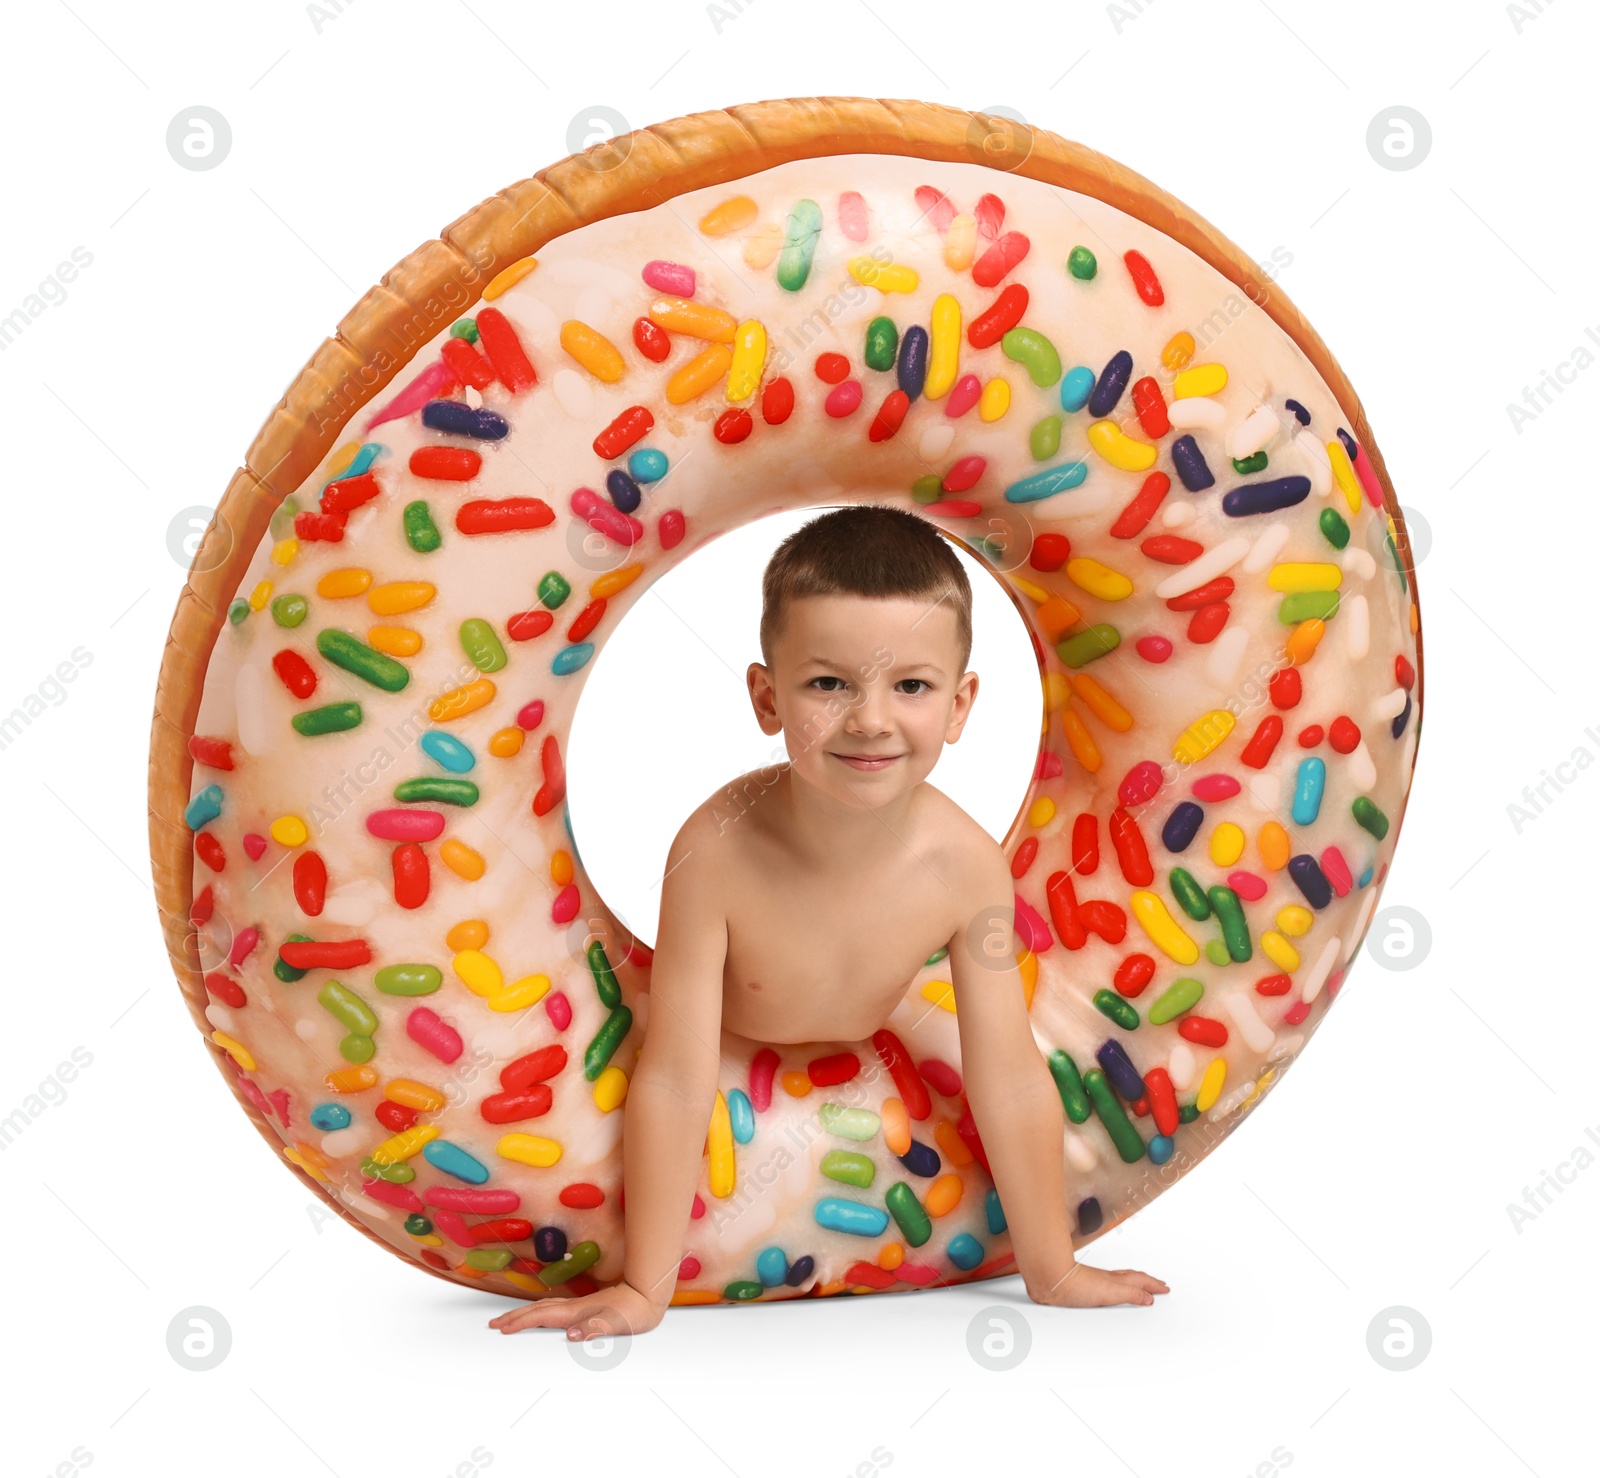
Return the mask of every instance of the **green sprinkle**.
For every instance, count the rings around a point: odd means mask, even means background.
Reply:
[[[586,949],[586,961],[593,977],[599,999],[608,1010],[617,1007],[621,1001],[620,986],[601,942],[595,939]]]
[[[328,661],[386,692],[398,692],[409,684],[410,671],[400,663],[341,630],[329,628],[317,633],[316,644],[319,653]]]
[[[470,618],[462,622],[459,631],[460,642],[466,655],[482,673],[491,673],[503,669],[507,664],[507,656],[504,648],[492,626],[487,621],[480,618]]]
[[[312,737],[349,730],[358,726],[362,720],[362,709],[358,702],[338,702],[293,715],[291,721],[293,728],[303,736]]]
[[[1251,960],[1253,951],[1248,924],[1237,894],[1229,887],[1219,884],[1207,890],[1207,897],[1220,925],[1228,958],[1237,964]]]
[[[873,318],[866,331],[863,359],[867,367],[874,370],[885,371],[894,368],[898,346],[898,331],[893,320],[885,316]]]
[[[297,594],[284,594],[274,598],[271,603],[270,610],[276,624],[284,628],[293,628],[302,623],[308,612],[308,603],[304,597]]]
[[[819,1167],[821,1173],[830,1179],[862,1188],[871,1187],[875,1176],[875,1164],[869,1156],[856,1152],[834,1150],[824,1156]]]
[[[329,980],[323,986],[317,997],[320,1004],[352,1033],[364,1037],[371,1037],[378,1028],[378,1018],[360,997],[335,980]]]
[[[948,954],[948,947],[942,947],[925,961],[925,966],[936,964],[946,958]]]
[[[405,1184],[415,1180],[416,1172],[412,1165],[402,1162],[383,1165],[367,1157],[361,1164],[361,1173],[368,1179],[378,1179],[395,1184]]]
[[[1232,459],[1232,464],[1235,472],[1241,475],[1250,475],[1264,470],[1268,464],[1268,458],[1265,450],[1259,450],[1250,456],[1242,459],[1236,458]]]
[[[549,609],[556,609],[567,599],[571,591],[570,583],[558,572],[553,570],[543,576],[539,582],[536,592],[540,601]]]
[[[1059,449],[1061,433],[1062,419],[1059,415],[1050,415],[1042,419],[1031,428],[1029,439],[1030,453],[1036,461],[1045,461],[1055,456]]]
[[[1286,596],[1279,606],[1278,619],[1283,624],[1292,626],[1308,619],[1330,620],[1336,613],[1339,606],[1339,591],[1301,591]]]
[[[418,777],[398,782],[392,794],[397,801],[447,804],[458,806],[472,806],[478,801],[480,792],[477,784],[465,780],[443,777]]]
[[[1074,1123],[1080,1124],[1086,1122],[1090,1114],[1090,1106],[1079,1071],[1070,1055],[1062,1049],[1056,1049],[1049,1054],[1047,1062],[1059,1092],[1067,1118]]]
[[[474,344],[478,342],[478,329],[474,318],[468,317],[459,320],[451,326],[450,336],[462,339],[469,343]]]
[[[1097,1068],[1084,1073],[1084,1087],[1099,1118],[1106,1129],[1123,1161],[1132,1164],[1145,1156],[1145,1145],[1137,1130],[1129,1121],[1102,1071]]]
[[[932,1235],[931,1219],[913,1190],[905,1181],[894,1183],[885,1194],[885,1204],[910,1246],[922,1246]]]
[[[939,501],[943,498],[942,478],[937,474],[926,474],[917,478],[912,485],[912,496],[918,503],[930,503]]]
[[[437,967],[426,964],[395,964],[378,969],[374,977],[374,986],[380,993],[397,996],[419,996],[433,993],[442,986],[442,973]]]
[[[1120,634],[1115,627],[1101,622],[1057,643],[1056,652],[1061,661],[1069,668],[1078,669],[1108,654],[1120,644]]]
[[[1067,260],[1067,269],[1071,276],[1081,281],[1093,280],[1097,272],[1097,260],[1094,253],[1086,247],[1080,245],[1073,248]]]
[[[591,1082],[597,1079],[631,1028],[633,1017],[632,1009],[620,1004],[611,1009],[610,1013],[586,1048],[584,1056],[584,1076]]]
[[[1006,357],[1025,366],[1035,386],[1048,387],[1055,384],[1061,379],[1062,371],[1060,357],[1052,342],[1036,329],[1018,327],[1010,330],[1002,337],[1001,348]]]
[[[231,624],[237,625],[244,621],[250,614],[251,610],[248,600],[241,597],[235,597],[230,603],[227,614]]]
[[[1323,508],[1319,516],[1319,527],[1322,534],[1333,547],[1343,550],[1348,544],[1351,536],[1348,523],[1333,507]]]
[[[877,1113],[867,1109],[847,1107],[833,1103],[823,1103],[818,1110],[818,1120],[824,1132],[841,1137],[861,1141],[872,1139],[879,1133],[880,1119]]]
[[[474,1269],[491,1272],[501,1271],[509,1265],[514,1255],[510,1248],[474,1248],[466,1252],[464,1261]]]
[[[1204,985],[1196,979],[1184,977],[1174,981],[1148,1008],[1148,1021],[1153,1025],[1165,1024],[1192,1008],[1201,998],[1204,992]]]
[[[1222,940],[1214,938],[1207,941],[1204,947],[1204,952],[1208,963],[1218,967],[1222,967],[1229,963],[1229,955],[1226,945]]]
[[[271,516],[269,523],[269,532],[274,541],[293,537],[295,515],[301,510],[298,496],[292,494],[285,498]]]
[[[403,526],[406,538],[411,548],[417,553],[428,553],[437,550],[442,545],[442,537],[432,517],[428,504],[421,499],[408,504],[403,511]]]
[[[1126,998],[1111,990],[1103,988],[1096,991],[1093,997],[1093,1005],[1116,1024],[1126,1030],[1136,1029],[1140,1022],[1139,1013]]]
[[[428,1218],[422,1215],[413,1213],[406,1218],[404,1226],[408,1234],[419,1237],[430,1235],[433,1231],[433,1224]]]
[[[1180,1123],[1185,1124],[1194,1122],[1200,1115],[1197,1107],[1193,1102],[1180,1105],[1179,1110]]]
[[[1351,809],[1353,817],[1360,826],[1380,841],[1384,839],[1389,829],[1389,819],[1367,796],[1358,796],[1352,803]]]
[[[804,286],[809,275],[816,246],[823,224],[823,212],[815,200],[801,199],[792,209],[786,223],[784,244],[781,250],[776,269],[776,276],[779,286],[788,291],[797,292]]]
[[[600,1256],[600,1248],[596,1242],[588,1240],[569,1248],[564,1258],[540,1269],[539,1280],[550,1286],[564,1282],[593,1266]]]
[[[1174,867],[1169,875],[1169,885],[1174,896],[1185,914],[1194,921],[1202,921],[1210,917],[1212,910],[1204,892],[1198,883],[1188,871],[1180,867]]]
[[[722,1291],[723,1296],[733,1301],[752,1301],[759,1299],[765,1286],[757,1280],[736,1280],[726,1284]]]

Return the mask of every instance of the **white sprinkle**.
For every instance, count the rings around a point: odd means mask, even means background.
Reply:
[[[563,367],[555,373],[552,383],[553,392],[558,403],[566,414],[575,420],[586,421],[594,419],[595,411],[595,396],[593,388],[586,379],[575,370]]]
[[[1227,627],[1211,645],[1206,661],[1206,675],[1219,689],[1231,688],[1239,675],[1249,638],[1249,629],[1241,623],[1235,622]]]
[[[1168,407],[1168,420],[1173,427],[1182,430],[1202,430],[1220,432],[1225,428],[1228,414],[1219,401],[1209,397],[1195,396],[1177,399]]]
[[[1403,688],[1397,687],[1374,703],[1371,710],[1373,717],[1379,721],[1389,721],[1398,716],[1406,708],[1407,694]]]
[[[1376,767],[1364,739],[1358,741],[1356,748],[1345,759],[1346,768],[1351,784],[1357,792],[1365,793],[1375,785],[1377,778]]]
[[[1290,532],[1288,523],[1275,523],[1267,526],[1257,538],[1243,566],[1244,573],[1259,573],[1274,562],[1288,540]]]
[[[1278,416],[1273,406],[1264,404],[1259,406],[1233,428],[1229,438],[1229,454],[1233,458],[1241,461],[1270,446],[1276,438],[1280,428]]]
[[[1192,502],[1180,501],[1167,504],[1163,511],[1162,520],[1165,527],[1174,528],[1189,524],[1196,516],[1196,508]]]
[[[1224,996],[1222,1003],[1225,1010],[1248,1047],[1256,1053],[1263,1053],[1270,1048],[1274,1039],[1273,1030],[1262,1021],[1250,996],[1242,991],[1236,991]]]
[[[1345,618],[1344,623],[1347,653],[1350,658],[1358,660],[1365,657],[1370,647],[1370,626],[1368,600],[1363,594],[1341,601],[1340,614]]]
[[[1341,941],[1340,936],[1334,936],[1327,941],[1308,974],[1301,981],[1301,999],[1308,1003],[1314,1000],[1322,989],[1340,953]]]
[[[918,444],[919,455],[926,462],[932,463],[942,460],[955,439],[955,427],[946,419],[928,426],[923,432]]]
[[[1295,434],[1294,442],[1312,484],[1312,490],[1318,497],[1325,497],[1331,492],[1333,485],[1332,467],[1328,452],[1322,442],[1307,429],[1303,428]]]
[[[1185,1091],[1192,1085],[1195,1079],[1195,1061],[1192,1049],[1184,1042],[1179,1042],[1170,1051],[1167,1066],[1167,1071],[1175,1089],[1180,1092]]]

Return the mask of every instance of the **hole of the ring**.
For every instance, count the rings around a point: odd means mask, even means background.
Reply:
[[[673,836],[695,806],[743,773],[788,759],[782,736],[763,735],[751,709],[744,673],[760,654],[761,574],[771,553],[791,532],[826,510],[821,505],[771,515],[729,531],[670,570],[641,595],[595,658],[572,721],[567,760],[568,802],[574,839],[593,887],[623,926],[653,948],[658,932],[660,881]],[[1002,842],[1026,797],[1037,755],[1043,704],[1038,663],[1026,625],[989,564],[958,544],[972,589],[973,646],[968,668],[979,673],[979,692],[959,742],[947,746],[927,779]],[[1003,557],[1005,568],[1026,558],[1024,549]]]

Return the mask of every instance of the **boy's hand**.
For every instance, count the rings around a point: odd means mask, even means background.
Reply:
[[[489,1320],[489,1326],[507,1334],[534,1327],[566,1327],[568,1338],[577,1341],[610,1336],[631,1336],[655,1328],[662,1320],[665,1310],[624,1281],[595,1293],[574,1298],[550,1297],[537,1300]]]
[[[1108,1271],[1075,1262],[1071,1268],[1050,1287],[1036,1288],[1028,1285],[1027,1291],[1031,1300],[1044,1305],[1066,1307],[1099,1307],[1126,1304],[1153,1305],[1155,1295],[1171,1291],[1164,1281],[1137,1270]]]

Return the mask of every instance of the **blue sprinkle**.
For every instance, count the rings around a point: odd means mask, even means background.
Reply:
[[[991,1235],[999,1235],[1006,1230],[1007,1224],[997,1189],[991,1187],[985,1199],[985,1214],[987,1227]]]
[[[1120,350],[1115,353],[1102,372],[1088,401],[1089,413],[1096,417],[1107,417],[1112,413],[1126,388],[1133,370],[1133,359],[1128,350]]]
[[[1404,732],[1411,712],[1412,703],[1411,696],[1407,694],[1404,707],[1391,723],[1391,734],[1394,739],[1398,740]]]
[[[906,1153],[899,1157],[900,1161],[911,1174],[926,1178],[930,1178],[938,1173],[942,1163],[939,1155],[932,1147],[920,1141],[913,1139]]]
[[[784,1280],[786,1285],[792,1287],[798,1287],[810,1277],[815,1267],[815,1261],[812,1256],[806,1255],[796,1261],[790,1268]]]
[[[1327,906],[1332,896],[1332,889],[1315,857],[1309,854],[1300,854],[1289,859],[1287,869],[1292,880],[1312,907],[1319,910]]]
[[[1174,466],[1183,485],[1189,492],[1199,492],[1214,485],[1215,479],[1192,434],[1185,434],[1172,444],[1170,452]]]
[[[1121,1043],[1109,1038],[1097,1051],[1096,1056],[1108,1080],[1118,1093],[1131,1103],[1145,1096],[1146,1088],[1141,1076],[1133,1065]]]
[[[614,468],[607,473],[606,483],[607,491],[615,507],[621,512],[631,514],[639,507],[642,497],[641,489],[632,476],[618,468]]]
[[[338,1103],[328,1102],[316,1106],[310,1113],[309,1120],[313,1127],[325,1131],[335,1131],[349,1126],[353,1117],[346,1107]]]
[[[1176,805],[1162,828],[1162,841],[1167,850],[1174,853],[1181,853],[1192,843],[1204,818],[1204,810],[1194,801],[1185,801]]]
[[[560,1261],[565,1258],[568,1248],[566,1233],[561,1228],[554,1226],[545,1226],[536,1229],[533,1239],[535,1254],[539,1261],[547,1264]]]
[[[1037,501],[1078,486],[1087,478],[1088,465],[1080,460],[1062,464],[1017,481],[1006,488],[1004,496],[1007,501],[1017,503]]]
[[[367,472],[380,454],[386,452],[387,448],[378,443],[367,443],[362,445],[349,466],[335,477],[329,479],[323,484],[324,489],[335,482],[361,475]]]
[[[565,647],[558,652],[552,662],[550,671],[559,676],[569,674],[583,667],[594,654],[595,644],[588,642],[583,642]]]
[[[460,1180],[479,1185],[486,1183],[489,1178],[489,1171],[481,1162],[461,1148],[446,1140],[434,1140],[426,1145],[423,1150],[424,1158],[437,1169]]]
[[[1320,809],[1325,785],[1326,765],[1321,758],[1313,756],[1303,759],[1297,770],[1296,785],[1292,808],[1292,818],[1297,825],[1308,826],[1316,822]]]
[[[1286,399],[1285,408],[1293,414],[1301,426],[1308,427],[1311,419],[1309,411],[1299,402],[1293,399]]]
[[[184,821],[191,831],[197,831],[219,816],[222,809],[224,794],[220,785],[211,784],[199,791],[190,801],[184,810]]]
[[[885,1210],[843,1198],[830,1197],[817,1201],[814,1210],[814,1217],[817,1223],[827,1229],[868,1237],[881,1235],[889,1223],[889,1213]]]
[[[1370,863],[1360,876],[1357,883],[1358,888],[1364,888],[1370,884],[1374,875],[1374,866]]]
[[[1103,1211],[1097,1198],[1091,1195],[1079,1203],[1076,1212],[1078,1231],[1079,1235],[1088,1236],[1098,1232],[1103,1224]]]
[[[896,370],[898,387],[914,402],[922,393],[927,373],[929,337],[926,329],[917,324],[906,329],[900,342]]]
[[[499,440],[507,435],[509,427],[505,419],[496,412],[483,407],[475,408],[463,402],[444,399],[429,401],[422,409],[422,423],[429,428],[482,440]]]
[[[1359,449],[1357,444],[1349,432],[1344,427],[1337,427],[1336,433],[1352,463],[1355,462]]]
[[[475,765],[475,757],[469,747],[453,736],[438,730],[425,732],[418,743],[425,753],[444,769],[452,773],[461,774],[472,770]]]
[[[1060,401],[1063,411],[1075,412],[1083,408],[1095,386],[1095,377],[1093,371],[1082,365],[1069,370],[1061,382]]]
[[[758,1278],[765,1288],[776,1287],[784,1282],[788,1272],[788,1260],[782,1249],[774,1246],[764,1249],[758,1256],[756,1265]]]
[[[755,1130],[755,1121],[753,1108],[747,1095],[741,1089],[733,1089],[726,1095],[726,1104],[730,1118],[732,1136],[739,1144],[748,1144],[753,1137]]]
[[[1171,1156],[1175,1147],[1173,1138],[1167,1135],[1157,1134],[1149,1142],[1147,1146],[1147,1152],[1152,1163],[1158,1165],[1164,1164]]]
[[[969,1270],[975,1268],[982,1261],[983,1253],[982,1245],[968,1233],[960,1233],[946,1246],[946,1254],[960,1270]]]
[[[642,448],[631,452],[628,462],[628,472],[637,482],[646,483],[657,481],[665,476],[670,464],[665,453],[653,448]]]
[[[1279,510],[1297,505],[1309,495],[1311,486],[1309,477],[1297,475],[1242,485],[1231,490],[1222,498],[1222,511],[1229,516],[1238,517]]]

